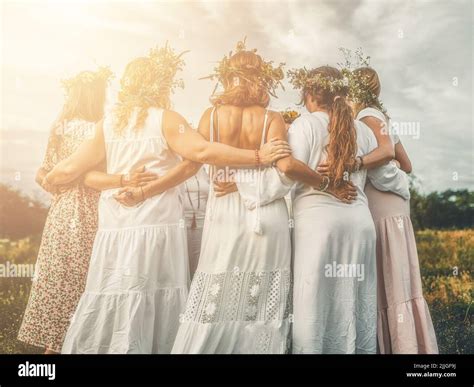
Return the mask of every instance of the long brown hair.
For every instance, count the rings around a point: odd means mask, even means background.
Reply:
[[[354,159],[357,153],[357,141],[352,110],[346,99],[349,90],[348,86],[344,86],[340,83],[344,76],[338,69],[328,66],[324,66],[315,69],[310,72],[310,76],[321,81],[310,85],[303,88],[303,97],[311,96],[319,106],[327,110],[329,115],[329,124],[328,128],[329,136],[329,141],[326,147],[327,155],[327,162],[329,166],[331,180],[337,185],[348,179],[349,173],[353,170]]]

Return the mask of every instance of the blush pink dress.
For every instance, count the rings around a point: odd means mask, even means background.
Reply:
[[[377,236],[376,248],[377,268],[377,302],[378,306],[377,325],[378,348],[381,354],[437,354],[438,350],[436,338],[428,306],[423,296],[418,256],[417,251],[415,237],[410,217],[410,202],[395,194],[378,190],[369,182],[365,188],[370,210],[375,224]],[[358,114],[357,120],[371,116],[381,120],[389,125],[384,115],[378,110],[371,108],[365,108]],[[395,135],[392,139],[394,143],[399,142]]]

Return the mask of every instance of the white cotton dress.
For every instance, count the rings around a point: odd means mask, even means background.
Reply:
[[[200,253],[202,236],[206,211],[207,202],[209,191],[209,176],[203,166],[197,173],[197,174],[186,181],[183,185],[183,192],[184,210],[187,233],[187,238],[189,258],[190,274],[192,278],[197,267]]]
[[[74,353],[145,354],[170,353],[178,325],[179,315],[183,312],[188,292],[189,274],[186,235],[183,218],[183,206],[179,186],[155,196],[134,207],[123,207],[113,197],[117,189],[102,191],[99,203],[99,225],[92,252],[86,286],[70,325],[61,353]],[[161,176],[181,161],[170,149],[162,133],[163,109],[150,108],[144,126],[132,131],[129,126],[121,137],[114,133],[111,114],[107,115],[103,127],[106,146],[107,170],[109,174],[125,174],[142,165]],[[137,110],[130,119],[131,125],[136,121]]]
[[[284,179],[274,168],[268,168],[264,171],[256,171],[256,181],[246,181],[237,177],[239,191],[217,198],[211,188],[204,227],[200,258],[191,286],[185,312],[180,325],[172,353],[203,354],[224,354],[284,353],[288,351],[290,302],[291,294],[291,244],[288,223],[288,213],[284,197],[292,185],[285,185]],[[273,198],[260,186],[263,172],[281,177],[271,190]],[[261,139],[265,139],[265,124]],[[217,124],[217,136],[219,141],[219,129]],[[213,130],[211,130],[211,141],[213,141]]]
[[[297,184],[294,195],[293,207],[294,217],[294,273],[292,353],[348,354],[355,353],[370,354],[376,352],[377,307],[376,302],[376,261],[375,257],[376,237],[375,229],[364,192],[367,171],[363,170],[351,175],[351,180],[356,185],[358,196],[355,202],[345,205],[332,196],[301,184]],[[322,111],[300,116],[290,127],[289,140],[294,156],[314,169],[326,158],[325,147],[328,142],[328,130],[329,116]],[[402,182],[407,178],[390,167],[370,171],[369,177],[380,189],[397,191],[404,195],[409,195]],[[377,146],[374,135],[366,125],[356,121],[358,155],[366,154]]]

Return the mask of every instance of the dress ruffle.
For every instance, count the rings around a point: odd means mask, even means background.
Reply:
[[[83,294],[69,329],[62,349],[62,353],[91,354],[146,354],[169,353],[171,349],[178,326],[179,316],[185,303],[187,295],[187,288],[177,288],[157,289],[151,292],[130,292],[114,294],[104,294],[87,292]]]
[[[414,233],[409,213],[409,202],[394,194],[379,191],[370,185],[366,185],[366,190],[377,233],[377,244],[378,312],[377,331],[379,351],[383,354],[434,354],[438,353],[436,337],[429,310],[423,294],[418,255]]]
[[[189,274],[187,256],[185,229],[177,225],[158,225],[112,230],[99,230],[94,246],[86,288],[73,317],[61,353],[119,353],[123,354],[134,353],[148,354],[157,353],[170,353],[178,327],[179,317],[184,310],[188,292]]]

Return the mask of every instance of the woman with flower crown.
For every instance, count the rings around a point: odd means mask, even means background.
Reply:
[[[289,345],[291,302],[291,256],[290,225],[284,197],[293,184],[277,167],[263,168],[259,167],[245,170],[231,170],[234,174],[227,173],[228,169],[212,169],[212,182],[203,234],[201,252],[197,269],[191,285],[190,293],[173,348],[172,353],[215,353],[219,354],[284,353],[288,351]],[[245,50],[245,42],[239,42],[236,53],[224,58],[217,67],[214,75],[223,87],[223,93],[214,94],[211,100],[214,106],[203,113],[198,130],[213,143],[221,143],[251,149],[257,149],[271,139],[276,138],[286,141],[286,129],[281,114],[267,109],[270,99],[283,77],[282,65],[275,67],[253,51]],[[323,177],[302,163],[298,163],[297,173],[307,173],[306,181],[314,186],[320,185]]]
[[[95,137],[83,145],[70,157],[55,166],[46,177],[48,182],[54,185],[67,183],[106,158],[108,174],[122,174],[140,166],[160,177],[143,186],[104,190],[101,194],[99,204],[99,227],[94,243],[86,287],[72,320],[62,349],[62,353],[169,353],[177,330],[179,314],[183,311],[188,292],[189,270],[180,184],[196,173],[201,163],[248,166],[271,163],[289,152],[288,145],[282,141],[274,141],[255,151],[239,149],[221,144],[207,142],[201,135],[193,131],[179,114],[170,110],[170,94],[181,82],[175,80],[175,75],[183,66],[182,57],[166,46],[152,51],[148,57],[137,58],[128,64],[122,79],[117,103],[97,126]]]
[[[75,152],[80,145],[94,136],[94,124],[102,119],[106,94],[107,81],[111,74],[108,69],[102,68],[95,72],[85,71],[64,82],[67,95],[61,114],[52,126],[44,161],[36,176],[36,180],[44,189],[52,194],[52,200],[44,228],[29,300],[18,335],[18,339],[32,345],[44,347],[47,354],[60,352],[71,316],[76,307],[85,285],[90,255],[97,226],[97,210],[99,194],[79,179],[62,186],[52,186],[44,177],[55,165]],[[98,180],[92,176],[92,181]]]
[[[421,279],[415,237],[410,217],[410,205],[408,200],[390,192],[381,192],[368,181],[365,191],[377,231],[378,321],[377,331],[379,352],[385,354],[438,354],[436,337],[427,303],[423,296]],[[383,163],[395,163],[407,173],[411,173],[411,162],[398,136],[391,131],[390,120],[379,98],[381,87],[377,72],[370,67],[360,67],[353,72],[354,86],[351,90],[351,98],[357,119],[365,123],[372,130],[378,141],[378,147],[368,154],[362,157],[362,167],[369,170]]]
[[[368,172],[360,169],[360,157],[374,149],[377,144],[374,136],[368,127],[353,119],[351,108],[346,101],[349,84],[340,71],[332,67],[326,66],[311,70],[301,69],[289,72],[293,85],[302,91],[302,101],[309,112],[296,119],[289,129],[289,140],[295,157],[315,169],[325,159],[328,165],[326,184],[339,185],[350,180],[357,188],[357,196],[351,204],[338,201],[324,192],[319,192],[301,184],[296,185],[293,207],[295,224],[294,233],[293,353],[376,353],[376,283],[375,260],[375,229],[363,189],[367,177],[379,189],[393,192],[405,197],[409,195],[407,187],[403,184],[406,176],[399,174],[396,166],[383,166]],[[284,163],[286,159],[282,159],[277,163]]]

